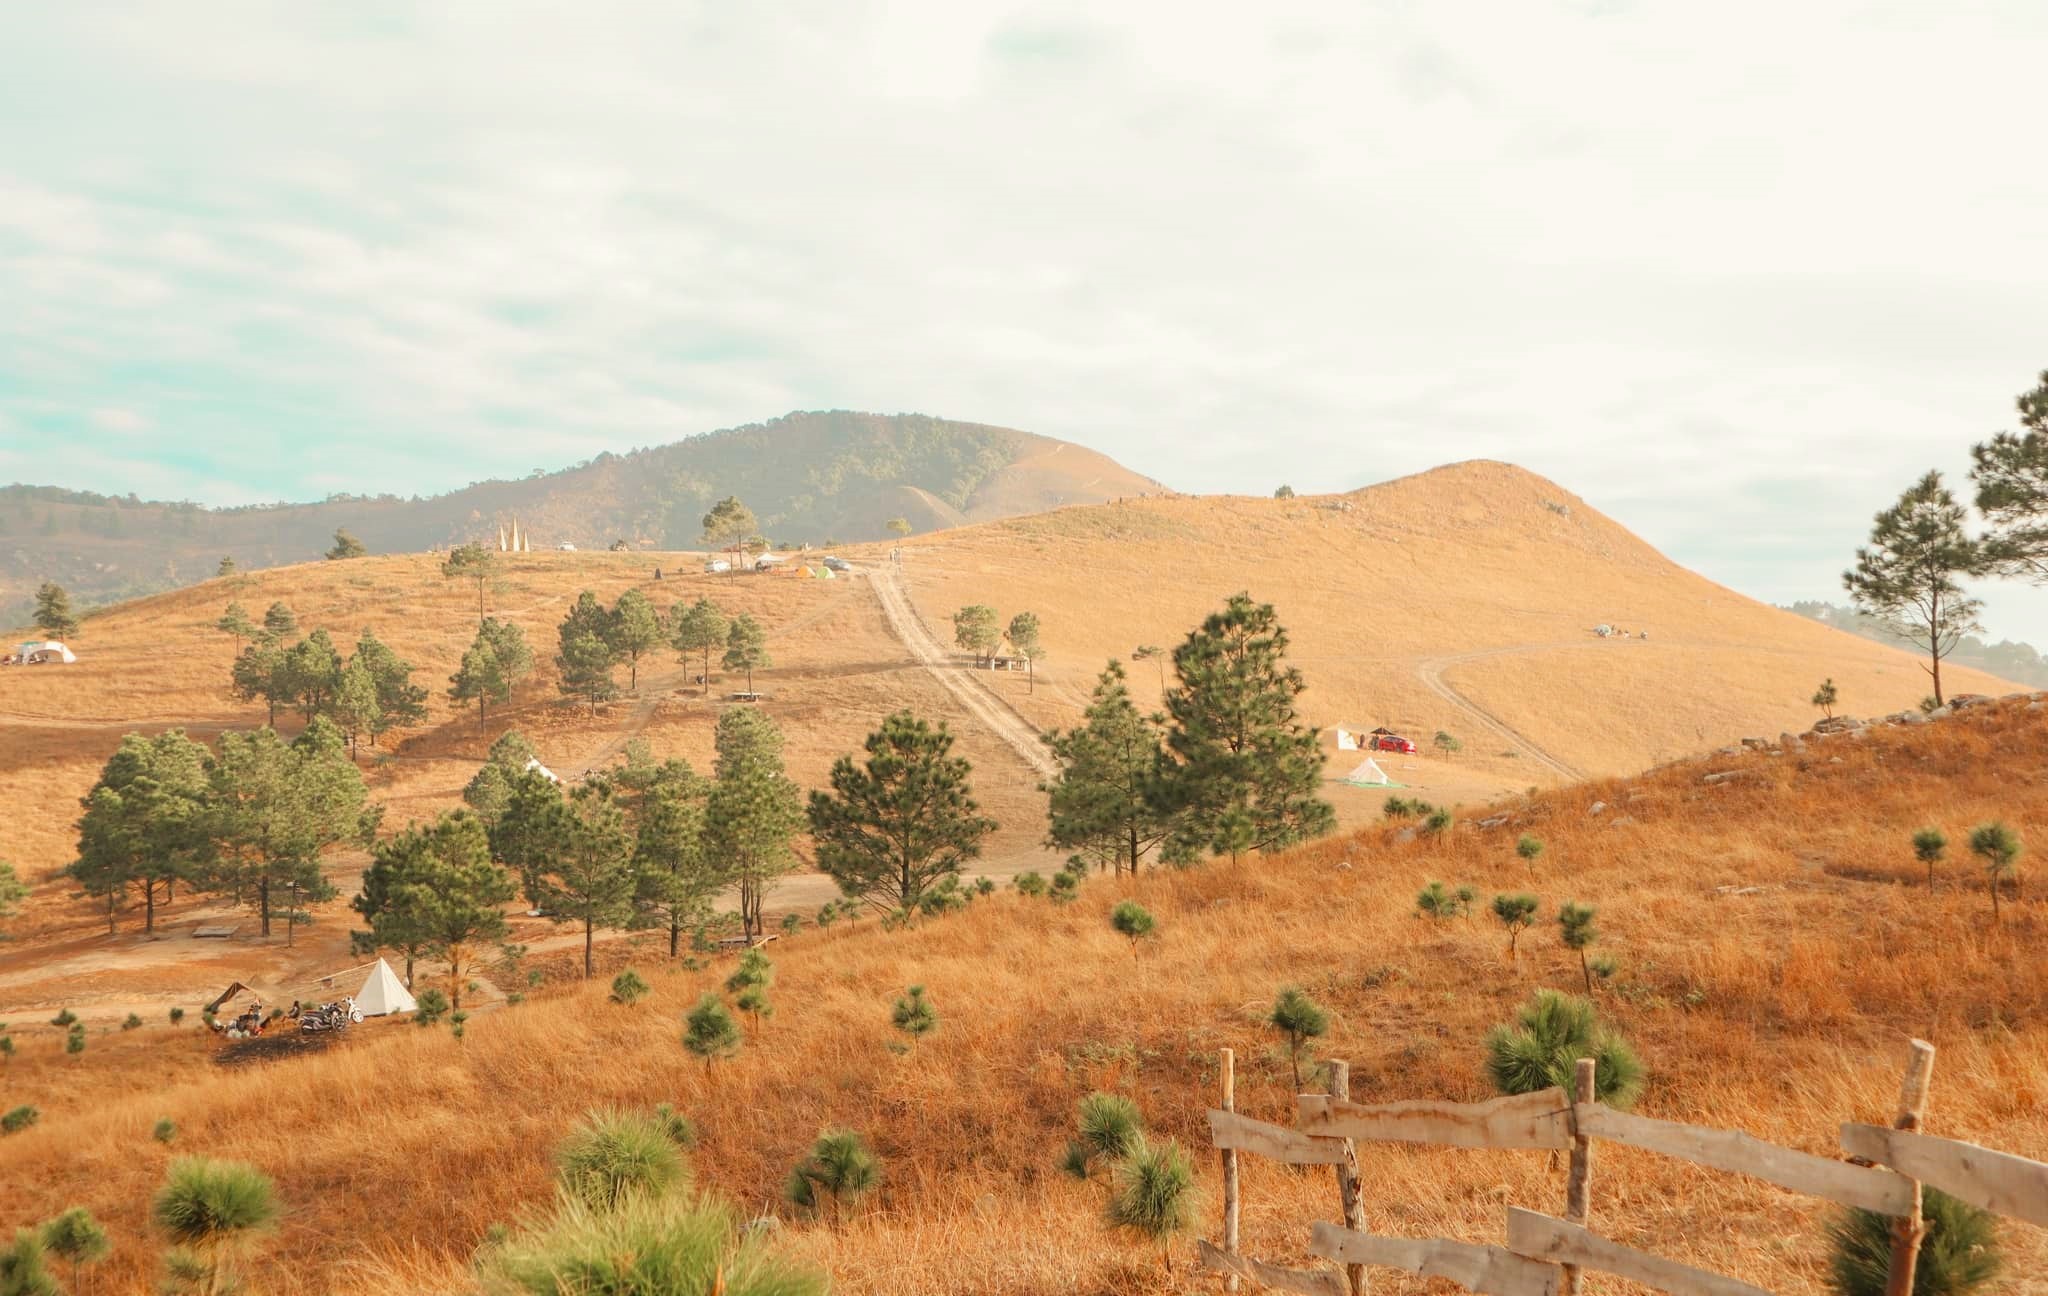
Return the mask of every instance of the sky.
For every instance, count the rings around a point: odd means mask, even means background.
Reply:
[[[1063,5],[794,0],[780,4],[214,0],[107,3],[18,7],[0,49],[0,479],[227,504],[348,492],[426,494],[806,409],[902,410],[1017,427],[1084,443],[1186,492],[1340,491],[1463,458],[1504,458],[1550,477],[1706,575],[1763,599],[1831,598],[1874,513],[1931,466],[1965,489],[1968,445],[2014,424],[2012,401],[2048,364],[2048,169],[2039,165],[2048,8],[2034,0],[1682,4],[1599,0]],[[2048,591],[1987,588],[1991,632],[2048,644]]]

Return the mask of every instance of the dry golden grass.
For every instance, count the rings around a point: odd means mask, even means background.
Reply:
[[[782,1245],[830,1269],[844,1293],[1120,1293],[1213,1290],[1178,1248],[1174,1279],[1099,1225],[1103,1186],[1066,1181],[1054,1166],[1076,1099],[1095,1087],[1129,1092],[1157,1129],[1199,1144],[1219,1046],[1238,1050],[1240,1104],[1255,1116],[1287,1119],[1287,1070],[1260,1018],[1282,984],[1302,984],[1333,1009],[1326,1055],[1350,1058],[1359,1097],[1483,1097],[1480,1038],[1535,986],[1575,987],[1578,976],[1547,920],[1565,897],[1594,902],[1622,972],[1601,1003],[1653,1068],[1642,1112],[1729,1127],[1829,1155],[1838,1122],[1886,1118],[1909,1034],[1939,1045],[1930,1129],[2048,1158],[2048,916],[2031,887],[1995,929],[1978,873],[1960,849],[1929,898],[1906,838],[1932,822],[1958,838],[1974,823],[2002,816],[2032,839],[2048,824],[2048,729],[2017,703],[1918,728],[1815,743],[1807,753],[1719,758],[1503,802],[1514,821],[1489,831],[1462,824],[1444,845],[1402,841],[1379,826],[1269,859],[1090,885],[1067,909],[1007,895],[907,932],[811,932],[776,947],[778,1015],[738,1058],[708,1074],[679,1048],[679,1013],[723,972],[650,971],[654,995],[632,1010],[605,1003],[602,987],[566,987],[472,1021],[466,1042],[400,1024],[372,1023],[330,1055],[241,1073],[212,1069],[197,1035],[161,1027],[97,1038],[83,1058],[64,1058],[58,1030],[32,1026],[0,1080],[0,1104],[37,1103],[44,1121],[4,1143],[0,1225],[83,1203],[108,1220],[117,1241],[104,1290],[140,1290],[155,1264],[144,1207],[171,1154],[148,1137],[159,1116],[179,1122],[178,1150],[248,1159],[276,1176],[291,1209],[259,1260],[262,1291],[383,1293],[462,1291],[468,1253],[487,1228],[545,1200],[550,1148],[591,1105],[677,1102],[700,1126],[699,1179],[754,1212],[776,1209],[784,1172],[823,1125],[861,1129],[886,1159],[886,1183],[855,1224],[785,1229]],[[1610,1236],[1798,1296],[1820,1292],[1822,1209],[1791,1193],[1618,1148],[1601,1153],[1595,1219]],[[1557,1210],[1563,1171],[1537,1154],[1408,1150],[1363,1148],[1370,1225],[1388,1233],[1498,1239],[1505,1203]],[[1335,1212],[1329,1177],[1254,1162],[1246,1171],[1246,1249],[1299,1263],[1308,1220]],[[1413,892],[1431,878],[1541,893],[1546,916],[1514,968],[1487,921],[1435,926],[1412,915]],[[944,1024],[909,1057],[889,1052],[888,1002],[912,981],[928,986]],[[2043,1291],[2048,1234],[2014,1223],[2005,1231],[2018,1293]],[[1134,955],[1106,915],[1130,891],[1160,916],[1160,935]],[[1202,1155],[1205,1227],[1214,1230],[1215,1162]],[[1512,852],[1524,830],[1550,847],[1533,869]],[[1374,1291],[1399,1296],[1437,1288],[1382,1273]],[[1735,767],[1747,777],[1708,786],[1702,774]]]

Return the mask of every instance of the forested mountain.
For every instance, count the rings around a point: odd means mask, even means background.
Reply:
[[[1975,636],[1965,636],[1946,661],[1979,669],[2002,678],[2039,688],[2048,686],[2048,659],[2028,643],[2004,640],[1989,644]],[[1816,600],[1801,600],[1787,606],[1785,610],[1872,640],[1925,654],[1925,647],[1893,634],[1882,622],[1851,609]]]
[[[211,575],[224,555],[246,569],[318,558],[331,544],[335,528],[347,528],[373,553],[420,550],[473,537],[495,539],[498,525],[517,518],[539,548],[570,542],[583,549],[622,540],[635,549],[679,549],[697,545],[703,513],[718,499],[735,494],[754,510],[768,536],[778,544],[882,538],[890,518],[903,517],[918,531],[1163,490],[1162,486],[1082,447],[1019,431],[912,414],[883,415],[811,411],[622,454],[606,453],[567,468],[516,480],[484,481],[445,495],[334,496],[320,502],[220,508],[26,484],[0,488],[0,626],[24,622],[37,584],[54,579],[86,607],[159,590]]]

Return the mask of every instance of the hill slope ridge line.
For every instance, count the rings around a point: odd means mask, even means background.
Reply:
[[[1473,702],[1442,678],[1442,671],[1450,666],[1483,659],[1526,652],[1589,646],[1576,642],[1542,643],[1431,658],[1417,664],[1416,673],[1423,684],[1438,696],[1467,713],[1476,723],[1524,751],[1540,764],[1572,782],[1583,781],[1586,776],[1574,766],[1553,756],[1494,714]]]
[[[1047,779],[1058,777],[1060,768],[1045,747],[1038,730],[976,680],[953,668],[950,656],[910,606],[893,571],[879,566],[867,569],[871,585],[891,627],[908,651],[981,722],[1012,748],[1030,768]]]

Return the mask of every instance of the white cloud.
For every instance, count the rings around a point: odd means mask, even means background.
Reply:
[[[0,76],[0,416],[37,428],[71,410],[81,433],[42,444],[20,475],[124,491],[170,475],[264,498],[321,488],[422,492],[808,407],[915,409],[1073,437],[1186,489],[1341,488],[1464,456],[1511,458],[1558,479],[1686,561],[1767,597],[1825,596],[1873,511],[1927,465],[1960,473],[1966,444],[2007,423],[2010,398],[2040,368],[2048,289],[2034,71],[2048,60],[2048,12],[2033,4],[1736,3],[1705,10],[1627,4],[1279,4],[1263,15],[1171,5],[802,4],[769,10],[669,4],[301,7],[268,0],[197,7],[47,7],[13,24]],[[1993,623],[2048,640],[2048,602],[1999,593]],[[206,452],[199,466],[150,458],[168,446]],[[94,432],[96,409],[138,421]]]

